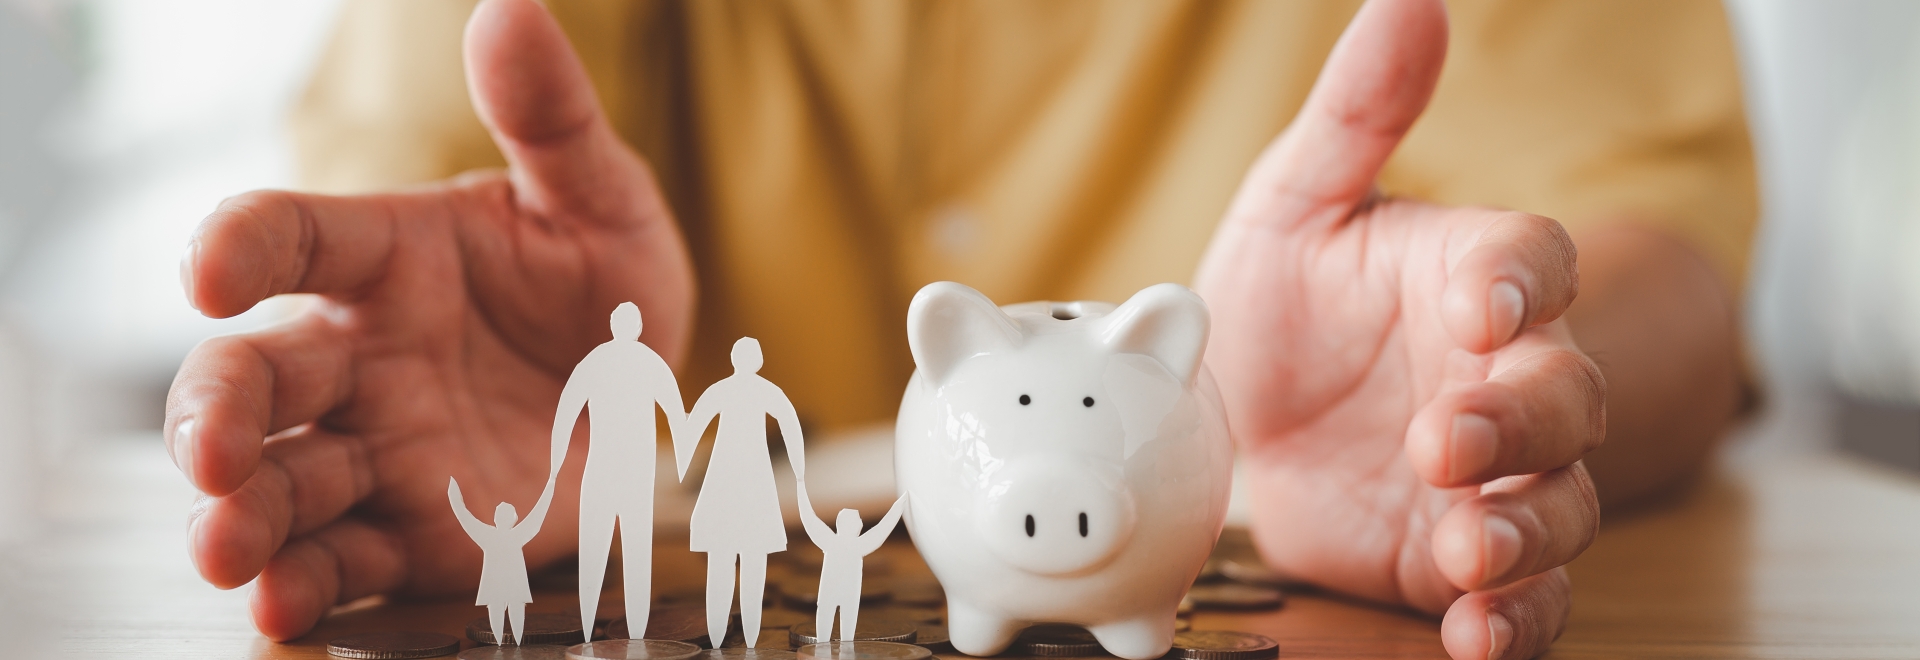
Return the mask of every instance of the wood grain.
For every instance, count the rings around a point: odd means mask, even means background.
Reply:
[[[1920,658],[1920,479],[1829,455],[1793,459],[1729,463],[1662,509],[1609,517],[1593,547],[1570,567],[1576,591],[1573,618],[1548,658],[1686,657],[1693,658]],[[29,554],[36,601],[15,616],[14,626],[56,632],[40,642],[63,657],[136,656],[155,658],[325,658],[325,640],[347,632],[388,629],[435,630],[458,635],[483,610],[462,602],[388,603],[376,599],[342,608],[301,641],[276,645],[256,635],[247,619],[245,588],[225,593],[201,583],[185,553],[184,513],[194,498],[156,441],[118,440],[85,449],[50,477],[43,494],[47,533]],[[1280,641],[1283,657],[1443,658],[1437,620],[1323,594],[1295,593],[1281,610],[1246,614],[1199,613],[1194,627],[1260,632]],[[665,541],[656,550],[656,587],[659,594],[696,593],[703,578],[701,558]],[[894,543],[882,550],[896,575],[925,570],[909,544]],[[573,596],[537,587],[533,611],[567,611]],[[603,602],[617,611],[619,597],[611,593]],[[16,650],[36,648],[24,638]]]

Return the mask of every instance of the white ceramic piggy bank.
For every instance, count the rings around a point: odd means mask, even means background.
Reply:
[[[895,480],[909,501],[908,523],[914,542],[947,592],[950,641],[964,654],[993,655],[1005,650],[1021,630],[1040,621],[1086,626],[1108,652],[1134,660],[1157,658],[1170,650],[1177,606],[1218,540],[1230,492],[1232,448],[1218,391],[1202,363],[1210,315],[1198,295],[1176,284],[1146,288],[1124,304],[1035,302],[998,307],[976,290],[948,281],[922,288],[908,310],[909,343],[918,368],[905,393],[897,424]]]

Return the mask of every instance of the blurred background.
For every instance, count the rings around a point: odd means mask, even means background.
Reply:
[[[170,0],[0,0],[0,593],[14,595],[54,589],[38,575],[83,561],[51,537],[84,546],[85,522],[62,518],[61,472],[102,443],[143,443],[157,453],[164,395],[179,362],[200,339],[269,324],[277,313],[272,304],[222,322],[204,319],[183,302],[176,267],[190,230],[221,198],[246,190],[295,184],[285,120],[333,24],[335,0]],[[1751,356],[1764,380],[1764,408],[1726,447],[1733,461],[1764,455],[1841,451],[1905,470],[1920,471],[1920,4],[1906,0],[1727,0],[1741,48],[1749,115],[1759,159],[1764,215],[1745,312]],[[156,498],[152,524],[179,527],[185,513],[179,498]],[[139,473],[170,494],[185,492],[185,481],[169,473]],[[4,619],[2,635],[33,625],[28,612]],[[184,549],[146,562],[184,562]]]

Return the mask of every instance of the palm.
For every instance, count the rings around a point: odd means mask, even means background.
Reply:
[[[1445,9],[1430,0],[1375,0],[1364,7],[1334,50],[1298,118],[1253,166],[1204,257],[1196,284],[1215,316],[1207,360],[1221,387],[1253,497],[1253,534],[1264,556],[1285,572],[1361,597],[1444,614],[1443,639],[1454,657],[1526,657],[1547,647],[1565,621],[1568,587],[1561,565],[1580,553],[1592,537],[1598,514],[1591,483],[1577,460],[1604,435],[1604,388],[1597,369],[1575,346],[1559,317],[1577,292],[1573,244],[1556,222],[1520,213],[1440,206],[1379,197],[1373,179],[1432,94],[1446,47]]]
[[[1410,201],[1381,202],[1331,231],[1311,230],[1272,238],[1276,254],[1259,261],[1266,265],[1208,289],[1214,299],[1251,301],[1215,310],[1221,324],[1248,324],[1264,330],[1264,340],[1235,355],[1251,361],[1233,373],[1250,375],[1259,404],[1235,419],[1235,431],[1249,447],[1255,501],[1273,505],[1261,515],[1263,536],[1275,538],[1324,538],[1341,542],[1274,545],[1286,567],[1301,574],[1319,576],[1369,598],[1441,611],[1462,592],[1436,570],[1426,538],[1453,504],[1479,493],[1479,487],[1440,488],[1423,481],[1403,452],[1406,431],[1416,414],[1451,380],[1485,379],[1494,360],[1534,349],[1527,341],[1489,355],[1474,355],[1458,343],[1441,321],[1441,303],[1454,262],[1473,248],[1483,230],[1502,214],[1472,209],[1450,210]]]
[[[477,173],[415,191],[350,198],[258,191],[228,201],[203,223],[182,269],[191,302],[211,317],[238,314],[266,297],[286,293],[319,293],[313,304],[285,324],[256,333],[207,341],[187,359],[169,397],[168,439],[183,470],[208,495],[192,522],[193,557],[208,581],[226,588],[254,580],[253,618],[263,632],[279,640],[303,634],[333,604],[376,593],[442,592],[475,584],[481,554],[456,524],[442,485],[453,476],[484,519],[497,502],[513,502],[523,515],[549,481],[549,440],[558,393],[576,361],[608,337],[607,314],[620,302],[636,302],[648,322],[643,340],[666,357],[681,354],[690,330],[693,283],[685,247],[644,163],[614,135],[562,33],[536,4],[495,1],[476,12],[466,43],[476,106],[512,166],[508,172]],[[572,459],[570,492],[556,493],[558,514],[525,550],[535,565],[572,550],[579,464]]]

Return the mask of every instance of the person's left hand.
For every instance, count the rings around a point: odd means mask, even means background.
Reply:
[[[1253,536],[1267,561],[1286,572],[1350,594],[1443,615],[1442,640],[1455,659],[1537,656],[1559,635],[1569,611],[1570,586],[1562,566],[1588,547],[1600,515],[1594,489],[1579,459],[1604,438],[1604,380],[1558,319],[1577,293],[1574,245],[1558,223],[1540,216],[1478,208],[1452,208],[1379,196],[1374,177],[1432,95],[1446,48],[1446,17],[1440,0],[1375,0],[1364,6],[1333,52],[1300,115],[1256,163],[1214,238],[1196,281],[1215,318],[1207,361],[1220,383],[1254,496]]]

